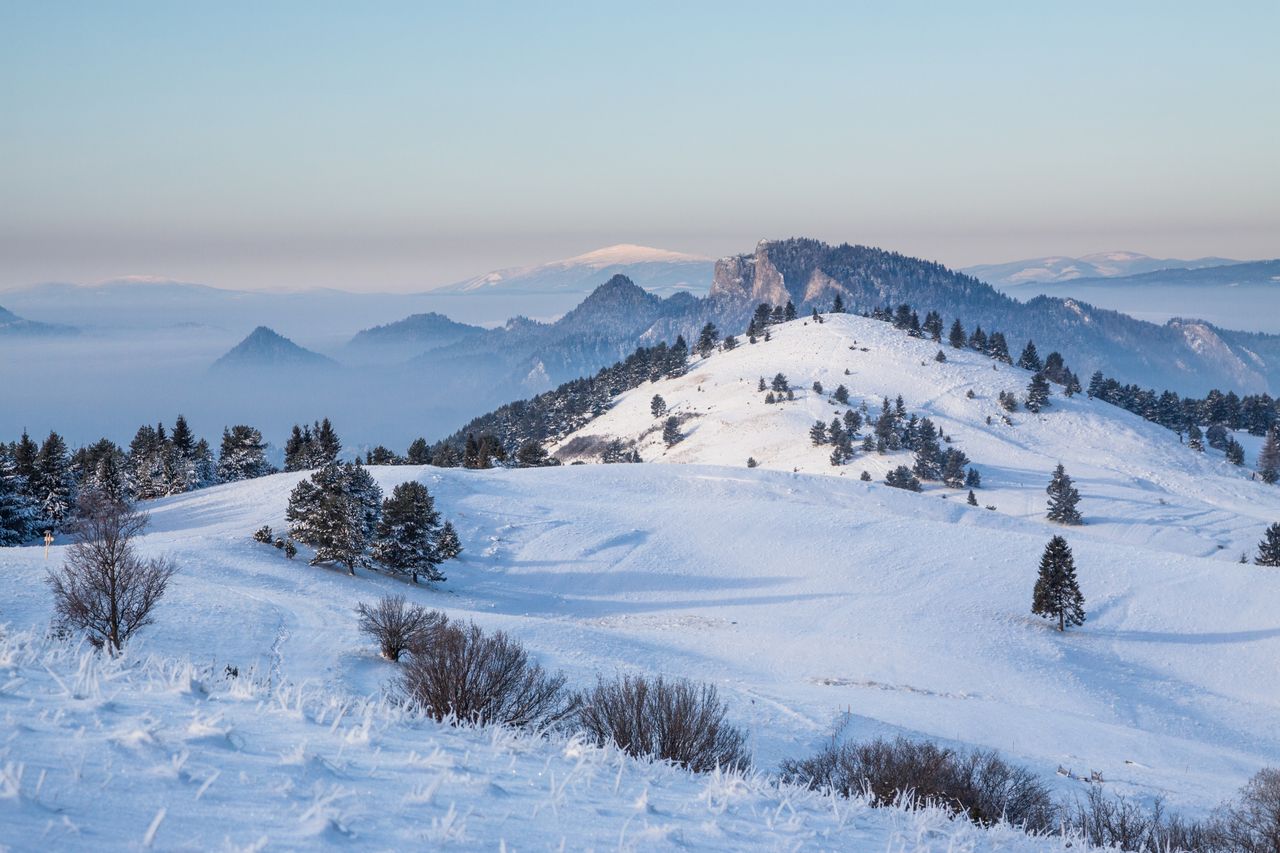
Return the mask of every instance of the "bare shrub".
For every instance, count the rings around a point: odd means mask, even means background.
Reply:
[[[382,656],[392,661],[399,661],[403,652],[426,642],[426,637],[433,628],[444,621],[444,615],[438,611],[428,611],[418,605],[407,605],[403,595],[384,596],[373,606],[360,602],[356,609],[359,616],[359,630],[370,635],[378,642]]]
[[[1237,801],[1221,809],[1217,815],[1224,849],[1238,850],[1242,853],[1278,853],[1280,849],[1280,770],[1267,768],[1258,772],[1242,790]]]
[[[1054,827],[1056,811],[1048,790],[1029,770],[1007,763],[994,752],[980,750],[971,752],[958,751],[925,741],[913,741],[900,737],[891,741],[880,739],[858,744],[832,744],[808,759],[784,761],[782,769],[783,778],[816,788],[828,788],[847,796],[867,795],[875,806],[909,802],[945,808],[983,825],[1003,821],[1037,833]]]
[[[641,676],[624,676],[611,682],[600,681],[594,688],[579,695],[575,700],[577,725],[602,745],[612,743],[633,756],[648,756],[674,762],[696,772],[749,765],[744,731],[725,722],[726,709],[712,684],[698,685],[686,680],[647,679]]]
[[[502,632],[487,634],[474,624],[459,625],[441,617],[422,643],[413,646],[400,680],[400,688],[405,698],[419,705],[438,720],[448,719],[477,725],[499,724],[520,727],[544,727],[562,720],[570,711],[562,674],[548,675],[519,643]]]
[[[1094,846],[1146,853],[1206,853],[1231,850],[1243,851],[1247,849],[1224,844],[1217,822],[1200,823],[1186,820],[1166,812],[1162,801],[1158,799],[1148,806],[1126,797],[1106,794],[1101,788],[1091,787],[1085,798],[1063,808],[1063,829],[1080,836]]]
[[[93,645],[118,652],[137,630],[151,623],[151,610],[163,595],[175,568],[164,558],[143,559],[137,555],[131,540],[142,532],[149,520],[146,514],[98,492],[88,492],[81,497],[77,517],[72,526],[73,541],[63,566],[49,572],[46,580],[53,592],[57,616],[62,624],[85,632]]]

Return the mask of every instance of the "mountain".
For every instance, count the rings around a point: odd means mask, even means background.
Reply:
[[[742,329],[754,303],[792,300],[803,313],[814,307],[826,311],[838,291],[851,311],[866,311],[907,302],[923,316],[928,309],[940,311],[948,328],[953,318],[960,318],[967,332],[980,323],[988,333],[997,329],[1005,334],[1012,350],[1033,339],[1040,351],[1059,350],[1082,376],[1099,369],[1119,380],[1202,395],[1214,387],[1245,392],[1280,389],[1280,363],[1210,323],[1192,323],[1193,334],[1186,323],[1153,324],[1076,299],[1040,296],[1023,303],[972,277],[933,263],[866,246],[832,246],[813,240],[762,241],[753,253],[719,260],[704,314],[714,318],[724,328]],[[1252,342],[1269,353],[1280,339],[1261,335]]]
[[[1198,269],[1240,263],[1234,260],[1216,257],[1206,257],[1193,260],[1161,259],[1134,252],[1119,251],[1092,254],[1079,257],[1050,256],[1003,263],[978,265],[962,268],[962,272],[1002,288],[1018,286],[1034,282],[1043,283],[1063,282],[1083,278],[1120,277],[1149,272],[1176,269]]]
[[[259,326],[234,347],[214,362],[213,368],[220,369],[330,368],[338,365],[333,360],[299,346],[266,326]]]
[[[713,263],[710,258],[630,244],[618,244],[567,259],[532,266],[500,270],[477,276],[437,289],[434,293],[453,293],[526,295],[544,293],[588,293],[602,281],[616,275],[623,275],[644,289],[664,295],[682,292],[705,294],[712,281]]]
[[[348,352],[360,357],[377,357],[398,362],[429,350],[449,345],[485,332],[481,327],[456,322],[436,311],[422,314],[415,314],[399,321],[366,329],[356,334],[347,345]]]
[[[1083,299],[1097,305],[1156,322],[1164,322],[1173,317],[1197,317],[1217,326],[1254,332],[1280,333],[1280,260],[1267,260],[1190,269],[1165,269],[1128,276],[1083,278],[1051,283],[1031,282],[1004,289],[1006,293],[1021,298],[1042,295]]]
[[[27,320],[0,306],[0,336],[13,337],[48,337],[65,336],[78,334],[78,330],[70,326],[44,323]]]

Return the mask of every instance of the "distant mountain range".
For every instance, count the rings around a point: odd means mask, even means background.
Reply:
[[[266,326],[259,326],[238,344],[214,362],[213,367],[220,370],[234,369],[238,370],[287,369],[326,369],[338,367],[338,363],[327,357],[304,348]]]
[[[78,330],[70,326],[38,322],[25,319],[0,306],[0,336],[17,337],[51,337],[73,335],[78,334]]]
[[[1007,288],[1035,282],[1060,282],[1086,278],[1104,278],[1127,276],[1160,270],[1177,269],[1196,269],[1241,263],[1231,259],[1210,257],[1188,260],[1154,258],[1137,252],[1117,251],[1092,254],[1079,257],[1049,256],[995,264],[987,264],[965,267],[960,271],[1000,288]]]
[[[532,266],[499,270],[477,276],[437,289],[435,293],[477,293],[523,295],[542,293],[568,293],[587,294],[602,282],[616,275],[623,275],[645,290],[664,295],[682,292],[705,294],[711,285],[714,269],[713,259],[632,244],[618,244],[570,258]]]
[[[1268,260],[1199,268],[1165,269],[1126,276],[1080,278],[1057,282],[1031,282],[1003,288],[1007,294],[1026,300],[1039,295],[1081,299],[1098,306],[1121,311],[1139,318],[1162,323],[1174,317],[1196,317],[1222,327],[1254,332],[1280,333],[1280,260]]]

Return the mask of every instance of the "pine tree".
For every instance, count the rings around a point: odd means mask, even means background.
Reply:
[[[667,406],[664,398],[660,395],[655,394],[652,399],[650,408],[652,416],[656,418],[662,417],[667,412]]]
[[[915,443],[916,449],[915,459],[912,471],[918,477],[923,480],[936,480],[940,478],[941,472],[941,453],[937,438],[937,432],[931,420],[927,418],[920,421]]]
[[[709,322],[702,327],[698,340],[697,347],[699,355],[706,359],[715,349],[718,339],[718,331],[713,323]]]
[[[889,472],[884,483],[891,487],[917,492],[921,491],[921,483],[906,466],[901,465]]]
[[[992,358],[1010,365],[1012,360],[1004,335],[999,332],[994,332],[988,337],[986,353]]]
[[[981,488],[981,476],[977,469],[970,467],[966,472],[964,486],[971,489]]]
[[[446,561],[457,557],[463,549],[455,529],[450,521],[445,521],[437,543],[437,550],[441,559]]]
[[[760,376],[758,383],[757,390],[762,392],[767,390],[767,384],[763,376]]]
[[[1274,484],[1280,481],[1280,425],[1271,428],[1258,455],[1257,466],[1260,477],[1265,483]]]
[[[840,292],[836,292],[831,309],[831,313],[836,314],[840,314],[845,313],[845,306]]]
[[[407,450],[406,457],[408,464],[413,465],[423,465],[430,464],[430,449],[424,437],[419,437],[410,444]]]
[[[290,496],[286,517],[291,523],[290,534],[294,539],[316,549],[311,565],[327,562],[344,564],[353,576],[356,567],[362,560],[366,547],[377,530],[381,515],[381,491],[365,469],[357,463],[342,464],[334,462],[324,466],[296,486]]]
[[[790,389],[788,378],[782,373],[780,372],[775,375],[771,382],[771,389],[775,392],[782,392],[784,393]]]
[[[325,417],[314,429],[314,439],[311,454],[311,467],[320,467],[337,461],[341,453],[342,445],[329,419]]]
[[[1240,467],[1244,461],[1244,448],[1234,437],[1230,437],[1227,442],[1225,453],[1226,460],[1232,464]]]
[[[678,335],[676,341],[667,351],[667,362],[665,375],[672,378],[682,376],[686,373],[688,365],[688,347],[683,335]]]
[[[167,440],[162,432],[149,425],[143,425],[137,431],[130,445],[128,460],[128,473],[129,489],[137,500],[150,500],[167,495],[169,486],[166,460],[167,448]]]
[[[44,523],[56,529],[69,515],[74,505],[75,497],[75,485],[68,449],[61,436],[52,431],[41,446],[37,460],[36,496]]]
[[[551,460],[545,448],[536,441],[529,439],[521,445],[516,454],[516,460],[519,467],[543,467],[554,464],[559,464]]]
[[[943,456],[942,479],[947,486],[954,488],[960,488],[964,486],[966,479],[965,467],[969,460],[964,452],[956,448],[948,448]]]
[[[1067,525],[1079,525],[1083,523],[1082,518],[1077,508],[1081,496],[1073,485],[1071,479],[1066,473],[1063,465],[1059,463],[1046,490],[1049,496],[1047,518],[1052,521]]]
[[[811,442],[814,446],[819,446],[826,443],[827,439],[827,430],[826,425],[822,420],[817,420],[810,429],[809,434]]]
[[[675,416],[669,416],[665,422],[662,435],[664,442],[669,448],[683,439],[679,429],[679,422]]]
[[[1071,549],[1063,537],[1052,537],[1045,548],[1032,597],[1032,612],[1047,619],[1057,619],[1057,630],[1065,631],[1067,625],[1084,625],[1084,597],[1075,578],[1075,561],[1071,554]]]
[[[1280,567],[1280,523],[1274,523],[1268,527],[1263,539],[1258,546],[1258,553],[1255,561],[1258,566]]]
[[[426,487],[417,481],[408,481],[395,487],[391,495],[383,501],[381,519],[377,527],[371,550],[372,557],[393,573],[411,576],[412,582],[416,584],[420,575],[430,582],[445,581],[445,576],[437,569],[442,561],[437,546],[442,529],[440,515]]]
[[[1203,452],[1204,448],[1204,440],[1202,431],[1194,422],[1188,425],[1188,447],[1197,452]]]
[[[1054,536],[1048,544],[1040,562],[1038,578],[1033,593],[1032,613],[1048,619],[1057,619],[1059,631],[1065,631],[1066,627],[1082,625],[1085,620],[1084,599],[1077,582],[1073,557],[1067,542],[1060,536]]]
[[[835,402],[841,405],[848,405],[849,401],[849,392],[845,385],[840,384],[832,395]]]
[[[723,349],[727,352],[737,348],[739,342],[734,335],[730,334],[723,339],[722,344]]]
[[[1037,373],[1043,371],[1043,365],[1037,351],[1033,341],[1029,340],[1026,345],[1017,363],[1018,367]]]
[[[938,350],[934,358],[935,362],[946,362],[947,360],[945,354],[942,350]]]
[[[259,430],[247,425],[237,425],[224,429],[216,473],[219,482],[233,482],[265,476],[273,471],[266,459],[266,447]]]
[[[4,444],[0,444],[0,547],[20,545],[29,540],[38,532],[39,518],[39,508],[29,495],[25,478],[19,473],[17,464]]]
[[[783,316],[784,321],[789,321],[797,319],[797,311],[792,301],[789,298],[784,307]]]
[[[949,344],[954,348],[964,348],[966,341],[965,332],[958,317],[953,323],[949,335]]]
[[[974,492],[971,488],[968,492],[967,501],[968,506],[975,506],[975,507],[979,505]]]
[[[1037,372],[1033,376],[1027,388],[1026,407],[1031,412],[1036,413],[1049,404],[1050,386],[1043,373]]]
[[[314,438],[309,427],[305,427],[295,424],[284,446],[284,471],[293,472],[307,470],[312,467],[311,449],[314,442]]]

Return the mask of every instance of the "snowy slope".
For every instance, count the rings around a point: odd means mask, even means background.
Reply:
[[[385,490],[411,476],[428,482],[468,548],[440,589],[413,588],[389,578],[310,568],[248,538],[262,522],[281,528],[287,494],[300,475],[285,474],[158,501],[143,548],[172,555],[181,572],[133,654],[186,658],[217,674],[227,665],[268,684],[308,684],[326,696],[375,695],[395,672],[356,631],[354,603],[391,591],[513,633],[578,686],[617,672],[673,673],[718,683],[736,720],[749,727],[757,766],[771,771],[784,756],[808,752],[836,732],[849,738],[901,732],[995,747],[1042,773],[1068,795],[1085,784],[1053,772],[1102,773],[1110,791],[1165,795],[1182,807],[1201,811],[1232,792],[1259,767],[1280,763],[1276,684],[1280,645],[1280,577],[1270,570],[1126,545],[1070,530],[1090,617],[1085,627],[1062,637],[1027,613],[1037,558],[1049,531],[1040,523],[843,478],[687,465],[619,465],[481,472],[405,467],[372,469]],[[81,730],[135,740],[123,716],[93,724],[30,692],[53,688],[36,663],[0,679],[7,727],[25,736],[5,740],[0,762],[39,767],[52,742]],[[41,630],[50,616],[42,550],[30,548],[0,551],[0,594],[10,631]],[[195,749],[172,732],[197,721],[186,699],[117,697],[108,699],[155,718],[149,757]],[[328,769],[336,754],[322,751],[313,777],[267,778],[301,814],[305,798],[330,785],[363,791],[383,771]],[[293,754],[301,742],[341,744],[297,714],[271,743],[272,722],[254,722],[255,754]],[[62,775],[60,785],[80,825],[106,821],[113,805],[87,796]],[[197,752],[202,765],[242,770],[249,758],[215,740]],[[494,838],[494,808],[477,806],[468,824],[477,837]],[[359,758],[385,768],[407,759],[389,742],[381,758]],[[31,701],[49,712],[40,724],[21,722]],[[74,682],[75,662],[54,670]],[[417,737],[396,730],[400,745]]]
[[[647,290],[666,296],[677,292],[706,293],[711,283],[713,264],[711,259],[689,254],[631,244],[617,244],[565,259],[529,266],[497,270],[439,288],[433,293],[486,294],[575,293],[584,295],[617,273],[625,275]]]
[[[851,407],[865,403],[871,419],[878,415],[883,397],[903,396],[908,411],[931,418],[973,460],[983,479],[979,500],[1006,515],[1035,521],[1043,516],[1047,499],[1044,488],[1055,465],[1062,462],[1082,493],[1082,510],[1088,523],[1076,535],[1188,554],[1234,560],[1257,543],[1262,527],[1280,518],[1280,491],[1249,479],[1258,446],[1250,440],[1244,469],[1229,465],[1218,450],[1196,453],[1179,443],[1176,434],[1113,406],[1078,395],[1069,399],[1055,386],[1051,405],[1038,415],[1022,410],[1009,415],[1014,425],[1006,425],[996,396],[1006,390],[1023,399],[1031,374],[975,353],[910,337],[886,323],[851,315],[832,315],[819,325],[803,319],[772,328],[772,340],[695,360],[685,377],[648,384],[620,396],[613,408],[555,446],[559,449],[584,436],[618,437],[635,443],[646,461],[744,466],[749,456],[766,468],[856,479],[864,469],[878,482],[896,465],[913,463],[910,452],[884,455],[860,452],[841,468],[829,465],[830,445],[811,446],[807,430],[818,418],[827,422],[850,407],[836,405],[831,396],[840,383],[849,389]],[[662,442],[661,421],[651,416],[650,401],[661,394],[672,413],[683,418],[684,440],[668,450]],[[762,376],[768,381],[781,371],[795,390],[797,400],[769,406],[756,385]],[[964,499],[965,491],[926,485],[925,495]],[[947,356],[945,364],[933,361],[940,348]],[[810,390],[815,380],[823,385],[822,395]]]

